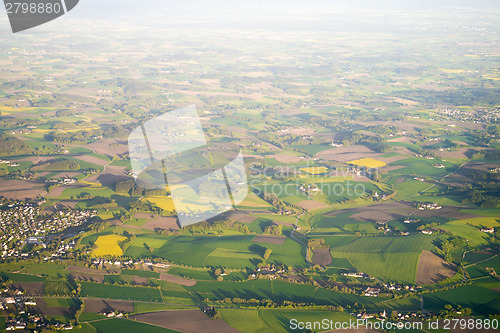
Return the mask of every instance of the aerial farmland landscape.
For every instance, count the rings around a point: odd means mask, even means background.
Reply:
[[[81,2],[65,16],[33,29],[13,34],[7,16],[0,17],[0,332],[222,332],[499,332],[500,313],[500,6],[493,1],[466,1],[413,4],[386,2],[379,6],[362,1],[356,4],[284,2],[230,5],[222,0],[209,5],[193,1],[167,3],[111,0],[106,5],[92,0]],[[150,155],[156,139],[148,135],[148,124],[159,124],[173,110],[189,110],[197,116],[186,131],[173,129],[161,133],[178,146],[193,144],[193,135],[202,133],[204,148],[170,152],[155,167],[138,174],[133,145],[139,132]],[[238,177],[227,168],[240,158],[243,174]],[[215,176],[218,171],[226,180],[222,191]],[[210,174],[196,183],[199,174]]]

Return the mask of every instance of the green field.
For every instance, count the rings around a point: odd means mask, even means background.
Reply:
[[[9,279],[13,282],[40,282],[44,281],[44,278],[37,276],[25,274],[15,273],[6,273],[2,272],[0,273],[5,279]]]
[[[193,309],[193,307],[182,305],[177,305],[158,303],[152,303],[134,302],[134,314],[145,313],[150,312],[161,311],[170,310],[174,310]]]
[[[407,199],[418,194],[420,192],[431,186],[431,184],[414,180],[408,179],[401,183],[396,183],[394,186],[396,193],[393,200],[400,200]]]
[[[311,285],[299,284],[293,284],[281,281],[256,280],[241,282],[216,282],[200,281],[194,286],[185,288],[191,291],[197,291],[202,297],[214,300],[220,300],[227,297],[232,298],[236,297],[248,299],[253,298],[258,299],[270,299],[276,302],[282,302],[286,300],[294,302],[313,303],[324,305],[339,305],[343,306],[352,305],[355,303],[371,306],[376,301],[380,301],[380,299],[340,293],[322,288],[317,288]]]
[[[44,298],[45,304],[50,307],[61,307],[72,308],[76,308],[79,306],[80,302],[79,300],[70,298]]]
[[[79,321],[82,322],[94,321],[97,320],[101,319],[105,319],[108,318],[104,315],[96,313],[84,312],[79,316]]]
[[[64,274],[65,266],[61,264],[51,263],[45,263],[42,265],[35,263],[23,262],[21,263],[12,263],[0,265],[0,271],[5,272],[15,272],[17,278],[22,279],[38,279],[31,281],[16,281],[19,282],[37,282],[39,277],[46,278],[44,277],[57,278]],[[27,274],[34,276],[32,277],[26,276]]]
[[[469,240],[469,244],[472,246],[475,246],[487,244],[492,238],[490,234],[480,231],[481,226],[490,227],[496,227],[500,226],[500,224],[495,217],[479,217],[477,218],[466,219],[460,220],[456,220],[448,222],[439,227],[444,230],[448,231],[453,234],[458,236],[462,236]]]
[[[434,311],[443,309],[445,304],[450,304],[454,306],[460,305],[463,307],[468,307],[477,313],[496,313],[498,309],[493,307],[494,301],[498,299],[497,295],[490,290],[480,286],[474,285],[466,285],[468,286],[459,287],[455,289],[429,294],[423,294],[424,302],[424,308],[430,310],[434,310]]]
[[[178,331],[176,331],[160,327],[138,322],[132,320],[113,318],[115,319],[99,320],[101,321],[92,322],[91,325],[96,328],[98,332],[107,333],[117,332],[126,333],[146,332],[151,333],[173,333]]]
[[[292,147],[299,150],[311,155],[313,155],[321,151],[332,148],[328,145],[312,144],[310,145],[293,145]]]
[[[385,310],[390,311],[388,310],[409,311],[421,311],[421,302],[419,296],[410,296],[412,297],[407,297],[399,299],[380,302],[375,305],[374,310]]]
[[[356,213],[354,212],[349,212],[347,213],[342,213],[336,216],[315,215],[310,219],[310,223],[313,225],[316,230],[314,231],[315,233],[328,232],[333,228],[338,230],[343,229],[347,226],[345,225],[354,224],[359,224],[359,221],[351,217],[350,216]]]
[[[450,173],[449,168],[453,168],[454,164],[447,162],[440,162],[447,167],[440,169],[433,166],[437,162],[434,160],[430,160],[419,158],[408,158],[406,159],[390,163],[390,165],[404,166],[404,168],[394,170],[389,172],[394,174],[413,175],[424,178],[431,177],[436,179],[440,178],[449,173]]]
[[[484,277],[475,279],[473,282],[473,284],[479,286],[490,289],[496,288],[500,288],[500,281],[490,276],[486,277]]]
[[[475,263],[480,261],[484,261],[491,258],[492,256],[493,255],[489,253],[471,252],[467,252],[469,253],[466,253],[463,261],[465,262],[463,263]]]
[[[429,250],[433,249],[432,241],[437,237],[425,235],[413,235],[401,237],[396,236],[390,237],[381,236],[377,237],[365,237],[357,239],[348,244],[332,248],[331,251],[333,258],[345,258],[360,271],[385,280],[414,283],[416,276],[416,270],[420,254],[422,250]]]
[[[130,287],[100,284],[85,282],[81,282],[81,297],[91,297],[117,299],[143,301],[161,302],[162,300],[159,290],[155,288],[137,287]]]
[[[493,268],[496,272],[500,271],[500,256],[498,255],[495,256],[487,260],[476,264],[478,266],[484,268],[489,267]]]
[[[261,256],[262,254],[258,247],[252,240],[254,236],[238,235],[218,237],[210,236],[199,237],[187,236],[163,237],[162,239],[152,238],[147,234],[142,237],[138,236],[124,254],[132,256],[140,256],[149,253],[151,256],[151,249],[153,255],[169,260],[175,263],[198,267],[222,266],[228,268],[240,269],[248,267],[253,267],[262,260]],[[271,262],[277,261],[296,266],[304,266],[304,249],[300,244],[288,238],[284,244],[262,244],[267,248],[272,249],[272,254],[268,261]],[[142,244],[147,243],[149,250]],[[154,247],[150,245],[158,245],[158,247]]]
[[[467,266],[466,270],[472,280],[476,278],[489,276],[489,274],[486,270],[481,267],[474,265],[472,265],[468,267]],[[500,287],[500,282],[499,285]]]
[[[182,277],[184,278],[200,280],[215,280],[215,278],[209,271],[201,269],[193,269],[181,267],[175,267],[169,268],[168,273],[170,274]]]
[[[283,332],[296,332],[297,330],[290,330],[290,320],[295,319],[298,321],[304,322],[308,321],[313,322],[321,322],[324,318],[335,322],[349,321],[352,317],[345,313],[315,310],[286,310],[278,309],[274,310],[238,309],[221,309],[220,312],[223,319],[231,326],[241,332],[246,333],[260,333]],[[322,328],[313,330],[313,332],[324,331]]]
[[[152,271],[140,270],[122,270],[121,273],[121,275],[126,275],[133,276],[150,278],[154,278],[158,279],[160,275],[160,273]]]
[[[293,318],[299,322],[309,322],[318,323],[316,327],[312,329],[312,332],[318,332],[325,331],[326,327],[322,327],[318,324],[325,318],[334,323],[339,322],[348,322],[355,319],[345,312],[320,311],[316,310],[262,310],[258,312],[260,317],[265,322],[267,326],[272,328],[276,332],[297,332],[297,329],[294,330],[290,329],[290,325]]]
[[[259,315],[260,310],[248,309],[232,309],[226,308],[219,310],[223,320],[231,326],[241,332],[246,333],[271,333],[276,332],[273,328],[269,327],[265,321],[263,321]]]

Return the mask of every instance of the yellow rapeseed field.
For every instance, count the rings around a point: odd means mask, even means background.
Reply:
[[[118,244],[118,242],[122,241],[126,239],[126,237],[113,234],[109,235],[99,236],[95,243],[98,247],[91,252],[94,257],[106,256],[107,255],[115,256],[119,256],[123,255],[122,250]]]
[[[372,158],[361,158],[363,159],[359,159],[348,162],[347,163],[359,166],[364,166],[370,168],[377,168],[382,167],[386,165],[387,164],[383,162]]]
[[[303,167],[305,168],[301,168],[300,170],[313,175],[325,173],[328,169],[325,167]]]
[[[152,197],[148,197],[146,200],[167,211],[172,211],[175,209],[172,197],[162,196],[156,196]]]

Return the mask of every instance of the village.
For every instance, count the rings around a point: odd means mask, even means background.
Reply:
[[[58,210],[52,213],[42,214],[40,206],[45,202],[44,201],[28,201],[24,202],[10,201],[4,201],[0,207],[0,247],[2,251],[2,258],[19,257],[30,257],[33,251],[38,252],[47,248],[54,234],[59,233],[71,227],[76,227],[82,225],[95,215],[96,211],[80,210]],[[57,257],[61,255],[74,246],[74,242],[68,244],[61,242],[50,256]]]

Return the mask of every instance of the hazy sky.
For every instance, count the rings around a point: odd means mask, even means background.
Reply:
[[[342,1],[320,0],[314,1],[280,0],[234,0],[230,1],[170,0],[80,0],[80,4],[62,19],[79,19],[87,21],[115,21],[141,26],[158,26],[170,28],[221,29],[326,30],[387,31],[420,25],[445,23],[484,24],[497,26],[500,19],[500,0],[477,0],[467,1],[461,0],[376,1]],[[0,29],[7,29],[8,25],[5,12]],[[476,16],[478,20],[465,22],[464,17]],[[51,29],[55,22],[42,28]]]

